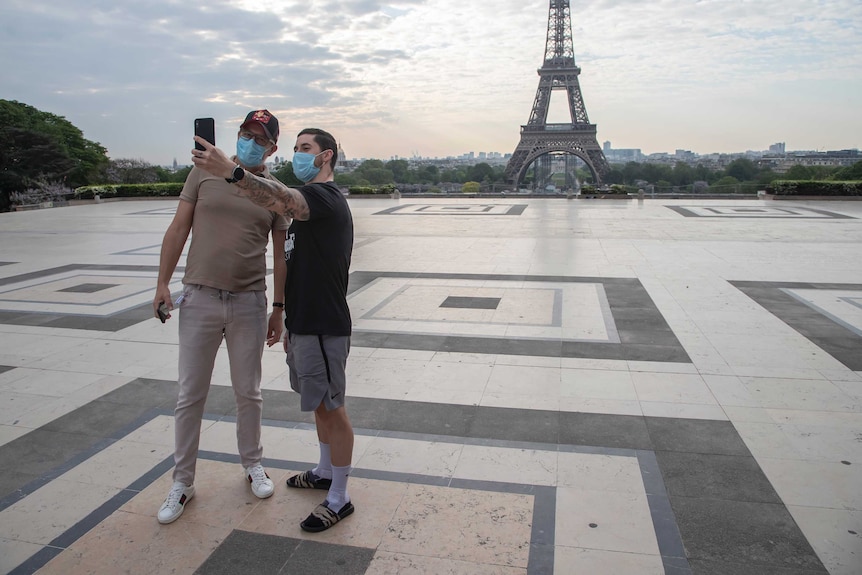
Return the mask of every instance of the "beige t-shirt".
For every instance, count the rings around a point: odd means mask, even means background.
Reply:
[[[259,206],[239,194],[235,186],[194,166],[187,178],[179,200],[193,203],[195,207],[191,231],[192,236],[183,279],[183,284],[197,284],[233,292],[265,290],[266,260],[265,254],[271,230],[285,230],[290,226],[284,217]],[[265,171],[264,176],[271,179],[269,173]]]

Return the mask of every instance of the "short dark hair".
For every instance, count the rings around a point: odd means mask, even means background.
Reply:
[[[321,129],[315,128],[306,128],[299,132],[298,137],[305,134],[312,134],[315,142],[321,147],[322,151],[331,150],[333,153],[330,163],[332,169],[334,172],[338,159],[338,146],[334,137],[329,133]]]

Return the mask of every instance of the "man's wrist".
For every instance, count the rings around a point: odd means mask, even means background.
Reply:
[[[272,305],[273,308],[280,309],[284,310],[284,303],[278,302],[273,302]]]

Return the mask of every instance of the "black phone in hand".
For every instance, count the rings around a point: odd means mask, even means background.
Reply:
[[[215,144],[215,123],[213,118],[197,118],[194,122],[195,135],[204,139],[214,146]],[[197,142],[195,142],[195,148],[199,150],[204,150],[203,146]]]
[[[164,302],[161,302],[157,310],[158,315],[161,322],[165,323],[169,313],[169,310],[167,306]]]

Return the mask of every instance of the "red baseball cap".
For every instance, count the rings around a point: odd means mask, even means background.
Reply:
[[[241,126],[241,128],[252,122],[258,123],[263,129],[268,138],[274,142],[277,142],[279,134],[279,124],[277,118],[268,111],[269,110],[257,110],[249,112]]]

